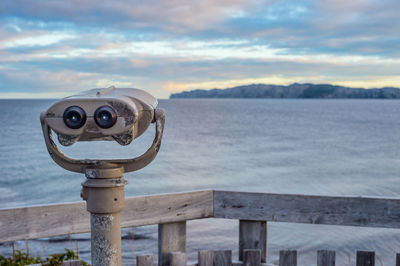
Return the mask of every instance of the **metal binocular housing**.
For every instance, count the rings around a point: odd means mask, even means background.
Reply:
[[[145,91],[132,88],[120,88],[110,87],[105,89],[92,89],[61,100],[53,105],[46,111],[41,114],[41,123],[46,144],[49,153],[55,162],[69,171],[85,173],[86,169],[93,167],[98,168],[123,168],[123,172],[135,171],[149,164],[155,157],[160,147],[165,119],[165,111],[157,108],[158,100]],[[91,159],[81,160],[76,160],[68,157],[59,150],[53,139],[52,130],[57,134],[59,143],[64,146],[69,146],[79,141],[115,140],[121,145],[127,145],[146,131],[151,123],[156,123],[156,133],[152,146],[142,155],[134,159],[102,160]]]

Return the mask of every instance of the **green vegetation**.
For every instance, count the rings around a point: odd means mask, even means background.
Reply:
[[[300,96],[300,98],[330,98],[334,92],[334,88],[332,87],[314,86],[316,87],[312,87],[306,88]]]
[[[7,258],[0,255],[0,266],[18,266],[34,264],[41,264],[47,266],[57,266],[62,265],[63,261],[80,259],[79,257],[74,251],[69,249],[65,249],[65,253],[56,254],[52,254],[48,257],[43,260],[42,258],[38,257],[33,257],[28,253],[23,252],[17,249],[12,256],[13,257]],[[83,261],[82,261],[82,265],[90,265]]]

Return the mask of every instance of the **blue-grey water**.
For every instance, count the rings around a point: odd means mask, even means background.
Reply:
[[[332,195],[352,195],[400,197],[400,101],[392,100],[278,100],[260,99],[214,100],[199,100],[161,100],[159,105],[166,110],[166,121],[164,137],[160,152],[153,163],[138,172],[125,174],[130,183],[126,187],[126,196],[208,189],[220,189],[263,192]],[[67,172],[55,164],[46,152],[39,121],[39,113],[45,110],[55,101],[49,100],[0,100],[0,209],[39,204],[80,201],[80,183],[85,179],[82,175]],[[337,265],[355,265],[355,250],[377,250],[377,258],[385,265],[394,265],[400,242],[400,230],[386,229],[270,223],[268,237],[270,262],[277,262],[279,249],[298,249],[299,265],[315,265],[317,249],[337,249]],[[188,222],[188,252],[191,259],[196,257],[196,249],[232,249],[237,260],[238,234],[238,221],[215,219]],[[155,128],[151,128],[147,133],[127,147],[120,147],[116,142],[96,143],[78,143],[62,150],[71,156],[99,158],[135,156],[145,151],[152,140]],[[123,260],[125,264],[133,263],[134,254],[157,253],[157,232],[155,226],[135,228],[134,234],[141,238],[132,242],[132,229],[123,229]],[[62,251],[66,247],[75,249],[77,244],[82,258],[90,261],[89,250],[90,242],[88,234],[81,234],[65,241],[42,239],[28,242],[32,254],[41,255]],[[11,244],[2,244],[0,250],[4,254],[10,254]],[[18,240],[15,247],[25,249],[25,243]]]

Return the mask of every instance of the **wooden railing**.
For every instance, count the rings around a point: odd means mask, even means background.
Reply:
[[[400,228],[400,198],[356,197],[342,197],[257,193],[206,190],[202,191],[126,198],[125,208],[121,215],[121,227],[134,227],[155,224],[159,224],[159,262],[181,261],[186,253],[186,220],[210,218],[240,219],[239,238],[239,261],[255,261],[266,262],[267,254],[267,221],[278,222],[301,223],[333,225],[393,228]],[[38,206],[0,210],[0,242],[4,242],[79,233],[90,232],[89,214],[86,210],[85,202]],[[224,261],[229,252],[223,251],[218,252],[202,251],[199,255],[199,266],[201,261],[213,260],[215,265],[226,265],[222,263],[215,264],[215,260]],[[282,251],[280,255],[283,265],[295,265],[297,255],[295,251]],[[335,265],[324,262],[332,257],[332,251],[319,251],[318,260],[325,263],[319,265]],[[371,257],[371,253],[359,252],[356,257],[364,261]],[[138,264],[150,261],[151,256],[138,258]],[[373,265],[371,264],[356,264],[360,265]]]

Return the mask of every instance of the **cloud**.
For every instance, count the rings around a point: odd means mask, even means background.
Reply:
[[[66,28],[86,31],[103,39],[107,33],[114,32],[113,37],[119,39],[130,39],[145,38],[150,42],[163,40],[167,42],[171,39],[178,39],[186,36],[189,40],[206,41],[218,39],[245,40],[276,49],[291,49],[290,53],[320,53],[343,54],[376,55],[390,57],[394,54],[399,57],[400,29],[400,2],[396,0],[356,0],[352,1],[334,0],[301,0],[293,2],[280,0],[228,0],[187,2],[182,0],[168,1],[157,0],[145,1],[129,1],[119,0],[111,2],[103,0],[82,2],[77,0],[67,1],[36,1],[34,7],[29,0],[2,1],[4,16],[9,22],[7,27],[11,30],[19,29],[23,31],[23,26],[34,27],[35,22],[40,29]]]
[[[326,82],[356,86],[375,87],[395,85],[399,87],[400,51],[400,15],[400,2],[396,0],[356,0],[352,1],[334,0],[303,0],[295,1],[273,0],[225,0],[188,2],[183,0],[117,1],[46,1],[8,0],[0,2],[0,86],[0,93],[13,93],[17,95],[29,95],[34,92],[40,93],[70,94],[77,91],[94,87],[114,85],[145,88],[160,97],[168,97],[169,93],[185,89],[223,87],[259,82],[287,84],[293,82]]]
[[[116,0],[111,2],[104,0],[91,0],[82,2],[78,0],[64,1],[56,1],[38,0],[33,4],[28,0],[16,0],[14,1],[2,1],[2,9],[6,15],[46,21],[57,20],[75,22],[73,23],[95,26],[100,24],[103,25],[118,26],[128,28],[159,28],[163,30],[181,33],[190,30],[201,30],[221,21],[231,13],[237,12],[247,2],[243,0],[215,0],[193,1],[176,0],[170,1],[157,0],[141,1],[132,1]]]
[[[307,1],[302,0],[294,2],[282,1],[276,1],[269,5],[259,5],[256,11],[252,12],[251,16],[235,18],[225,22],[225,26],[234,34],[243,38],[255,38],[262,44],[267,44],[272,48],[283,48],[290,49],[294,52],[311,54],[318,53],[373,55],[390,56],[394,54],[398,56],[400,37],[400,17],[398,13],[400,9],[400,2],[395,0],[377,1],[366,0],[358,1],[341,1],[337,0]],[[365,48],[359,49],[360,45]]]
[[[11,48],[24,46],[23,47],[29,46],[27,47],[38,46],[47,46],[58,43],[62,41],[75,38],[77,36],[75,36],[71,34],[59,33],[53,34],[55,33],[47,33],[39,35],[35,34],[28,34],[31,36],[19,36],[15,38],[9,39],[5,41],[0,41],[0,47],[5,48]]]

